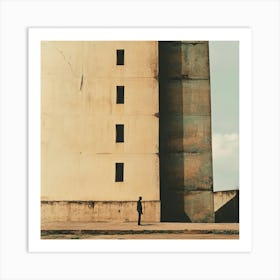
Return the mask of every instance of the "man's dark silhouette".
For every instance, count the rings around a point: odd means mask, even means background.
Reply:
[[[138,201],[137,204],[138,219],[138,225],[141,225],[141,215],[143,214],[142,209],[142,202],[141,204],[142,197],[140,196]]]

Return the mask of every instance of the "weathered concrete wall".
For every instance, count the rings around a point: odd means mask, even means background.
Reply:
[[[215,213],[217,211],[232,199],[237,195],[238,191],[237,190],[234,190],[230,191],[222,191],[214,192],[214,209]]]
[[[42,191],[42,195],[41,199],[45,201],[58,200],[77,200],[122,201],[136,199],[141,195],[148,200],[158,200],[159,189],[155,189],[158,184],[158,177],[155,175],[158,174],[158,155],[130,155],[126,154],[90,155],[73,156],[73,158],[67,157],[67,161],[62,166],[63,156],[59,154],[58,155],[52,154],[53,165],[48,167],[48,171],[52,176],[46,178],[47,183]],[[115,182],[115,162],[124,162],[124,182]]]
[[[208,42],[159,42],[159,70],[160,92],[160,168],[162,219],[168,221],[214,222],[213,184],[212,167],[211,120],[210,91],[209,57]]]
[[[158,96],[158,42],[132,42],[128,41],[102,42],[87,42],[77,41],[73,42],[45,41],[41,43],[41,200],[49,201],[135,201],[141,195],[145,201],[159,201],[159,176],[158,139],[159,121],[156,115],[159,111]],[[124,182],[115,182],[115,162],[124,162]],[[124,143],[116,143],[116,124],[124,124]],[[116,86],[125,86],[124,95],[124,104],[116,104]],[[116,65],[116,49],[125,49],[125,65]],[[50,208],[43,211],[45,219]],[[159,213],[152,213],[155,218]],[[155,207],[150,210],[159,211]],[[97,217],[102,218],[100,213]]]
[[[57,221],[64,222],[68,221],[85,222],[136,222],[138,218],[138,214],[136,210],[137,201],[43,201],[41,204],[41,210],[42,222],[52,222]],[[160,222],[160,205],[159,201],[143,201],[142,204],[143,209],[142,222]]]
[[[238,223],[239,221],[239,190],[235,190],[233,191],[225,191],[215,192],[214,195],[215,219],[215,223]]]
[[[108,219],[107,209],[112,210],[114,219],[129,220],[129,212],[134,217],[134,210],[127,206],[141,195],[147,205],[153,205],[148,209],[150,220],[159,221],[160,192],[162,204],[162,219],[172,221],[214,222],[214,206],[212,188],[211,113],[210,108],[210,91],[208,49],[208,42],[159,42],[160,57],[158,61],[158,42],[125,42],[42,42],[41,53],[42,60],[41,75],[41,183],[42,219],[48,220],[55,219],[54,213],[69,213],[61,215],[70,219],[89,219],[89,215],[94,221]],[[124,162],[124,182],[115,182],[115,162]],[[124,143],[115,143],[115,124],[124,124]],[[116,88],[119,84],[125,86],[125,104],[116,104]],[[116,49],[125,49],[125,64],[121,66],[116,65]],[[96,212],[87,212],[87,201],[95,201]],[[159,108],[158,98],[160,98],[160,138],[158,116]],[[159,146],[158,139],[160,139],[160,175],[159,179]],[[158,62],[161,71],[158,76]]]

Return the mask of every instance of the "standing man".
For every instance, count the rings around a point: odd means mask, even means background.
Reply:
[[[141,204],[142,197],[140,196],[138,201],[137,204],[138,219],[138,225],[141,225],[141,215],[143,214],[142,209],[142,202]]]

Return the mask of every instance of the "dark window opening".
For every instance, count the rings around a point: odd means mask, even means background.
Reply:
[[[116,140],[117,144],[119,142],[124,142],[124,125],[122,124],[117,124],[116,127]]]
[[[118,182],[123,182],[124,165],[124,163],[116,163],[115,181]]]
[[[117,101],[116,99],[117,104],[124,104],[124,86],[117,86]]]
[[[117,65],[124,65],[124,49],[120,49],[118,50],[117,51]]]

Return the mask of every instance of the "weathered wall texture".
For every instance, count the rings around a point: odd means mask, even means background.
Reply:
[[[108,207],[103,205],[101,201],[137,201],[138,196],[142,196],[145,204],[151,202],[150,211],[156,211],[149,216],[159,220],[159,209],[153,206],[156,200],[159,204],[158,118],[155,114],[159,112],[158,103],[158,42],[78,42],[43,41],[41,46],[41,201],[98,201],[98,214],[92,214],[94,220],[102,220],[107,214]],[[115,162],[124,162],[124,182],[115,182]],[[124,143],[115,143],[115,124],[124,124]],[[42,204],[42,219],[55,218],[52,208],[54,204]],[[119,84],[125,87],[124,104],[116,104],[116,88]],[[116,49],[125,49],[125,65],[116,65]],[[115,214],[124,220],[131,219],[130,215],[135,215],[128,210],[119,209],[123,215]],[[62,206],[61,210],[63,214],[70,206]],[[68,219],[75,219],[76,212],[70,212],[73,216]],[[82,219],[81,212],[76,218]],[[56,205],[56,214],[60,211]]]
[[[160,221],[160,200],[161,202],[161,220],[169,221],[214,222],[214,203],[213,199],[211,134],[210,88],[208,42],[158,42],[129,41],[121,42],[60,42],[44,41],[41,46],[41,204],[42,221],[135,221],[136,203],[139,195],[143,197],[144,212],[143,221]],[[115,182],[115,162],[124,162],[124,182]],[[124,124],[124,143],[116,143],[115,124]],[[125,86],[124,104],[116,104],[116,86]],[[125,53],[124,65],[116,65],[116,49],[124,49]],[[159,110],[160,126],[158,115]]]
[[[160,92],[160,168],[162,220],[171,221],[214,222],[213,180],[212,175],[211,121],[210,90],[209,57],[208,42],[200,42],[159,42],[159,70]]]
[[[43,201],[41,205],[42,221],[43,223],[56,221],[65,222],[69,221],[76,222],[124,222],[136,222],[138,218],[135,201]],[[142,222],[154,222],[160,220],[160,205],[159,201],[145,201],[142,203],[143,211]]]

